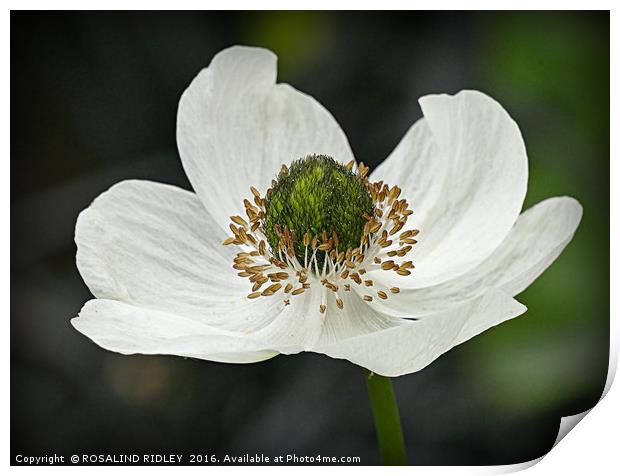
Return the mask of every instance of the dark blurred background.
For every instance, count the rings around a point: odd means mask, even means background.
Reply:
[[[416,98],[428,93],[480,89],[500,101],[520,125],[529,151],[530,177],[526,207],[552,195],[573,195],[584,205],[585,215],[575,238],[554,265],[518,298],[530,308],[525,315],[489,331],[449,352],[423,371],[394,380],[409,454],[412,464],[506,464],[530,460],[547,452],[555,439],[560,416],[581,412],[597,403],[607,372],[609,332],[609,21],[608,12],[366,13],[344,12],[135,13],[11,13],[11,454],[171,452],[359,455],[366,464],[380,463],[362,371],[349,363],[311,354],[283,357],[252,365],[227,365],[167,356],[124,356],[102,350],[72,328],[69,322],[91,296],[75,268],[74,224],[77,214],[103,191],[121,179],[145,178],[190,188],[175,147],[176,106],[183,89],[216,52],[232,44],[267,46],[279,55],[279,79],[315,97],[332,112],[346,132],[358,160],[376,167],[421,114]]]

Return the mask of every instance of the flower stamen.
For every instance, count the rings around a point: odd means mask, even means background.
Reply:
[[[314,234],[306,230],[289,229],[288,225],[275,224],[272,231],[277,239],[277,247],[268,246],[269,240],[266,228],[266,197],[278,183],[275,179],[263,197],[255,186],[250,187],[253,203],[247,199],[243,200],[247,219],[238,215],[231,216],[230,229],[233,235],[223,240],[224,245],[238,245],[241,249],[233,260],[232,267],[252,284],[248,299],[272,296],[282,292],[283,305],[289,305],[293,297],[301,295],[314,284],[322,287],[323,296],[318,310],[324,315],[328,307],[326,296],[333,292],[336,309],[344,309],[344,302],[338,292],[350,292],[353,286],[363,286],[367,289],[376,287],[373,279],[362,279],[361,275],[376,270],[395,273],[401,276],[409,276],[414,266],[411,260],[399,261],[410,253],[416,243],[419,230],[413,229],[403,230],[412,211],[404,198],[399,198],[402,190],[397,186],[391,187],[381,181],[372,183],[367,179],[369,168],[362,163],[352,161],[345,165],[347,170],[355,173],[367,191],[372,201],[373,211],[363,213],[364,223],[358,245],[341,249],[342,241],[335,230],[324,230]],[[397,286],[376,290],[376,296],[384,301],[401,290]],[[374,299],[372,295],[361,293],[363,301],[370,302]],[[280,173],[285,175],[290,173],[291,169],[283,164]]]

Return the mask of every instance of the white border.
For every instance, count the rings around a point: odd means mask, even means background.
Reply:
[[[451,467],[381,468],[381,472],[415,472],[420,474],[500,474],[528,469],[528,474],[548,475],[551,471],[566,474],[583,474],[585,470],[598,474],[608,474],[610,469],[618,466],[616,437],[620,412],[620,390],[611,387],[617,366],[618,352],[618,304],[620,285],[617,266],[620,258],[617,248],[611,248],[611,344],[609,372],[605,390],[606,396],[587,415],[579,425],[579,431],[570,432],[551,452],[539,460],[519,465],[482,467]],[[504,1],[471,1],[465,2],[436,0],[432,2],[421,2],[382,0],[380,6],[382,10],[411,8],[440,10],[463,9],[496,9],[503,10],[520,9],[611,10],[611,130],[619,131],[617,91],[612,86],[620,84],[618,54],[618,31],[620,24],[617,8],[613,10],[611,1],[583,1],[567,0],[554,2],[538,0]],[[174,2],[122,0],[92,1],[87,4],[75,0],[54,3],[42,1],[8,2],[12,9],[130,9],[145,7],[152,9],[201,9],[208,5],[201,1],[178,0]],[[248,1],[230,0],[226,2],[211,2],[208,7],[215,10],[296,9],[366,9],[377,8],[377,2],[341,0],[292,1],[288,0]],[[9,321],[10,285],[10,246],[8,229],[10,221],[10,160],[3,160],[2,221],[7,230],[2,235],[3,290],[6,304],[4,342],[4,349],[10,349]],[[232,466],[228,467],[117,467],[112,471],[124,474],[170,475],[170,471],[192,472],[203,475],[205,471],[221,473],[246,473],[247,467]],[[617,157],[611,164],[611,243],[620,243],[618,202],[620,193],[613,185],[618,183],[620,153],[617,135],[611,134],[611,157]],[[6,72],[1,76],[4,84],[3,109],[5,113],[2,135],[8,157],[10,157],[10,76]],[[2,443],[6,456],[6,464],[10,463],[9,391],[2,392],[3,421]],[[320,472],[336,473],[349,472],[373,474],[380,469],[373,467],[321,467]],[[8,66],[10,55],[10,15],[8,9],[5,19],[5,38],[2,49],[4,64]],[[250,468],[254,474],[290,473],[291,467],[266,466]],[[48,467],[52,473],[83,472],[85,467]],[[3,382],[9,382],[10,359],[6,358],[2,370]],[[315,474],[317,467],[308,466],[291,469],[296,473]],[[88,472],[109,474],[111,467],[88,467]],[[17,473],[33,471],[31,467],[10,467]],[[570,426],[570,422],[565,419],[564,424]]]

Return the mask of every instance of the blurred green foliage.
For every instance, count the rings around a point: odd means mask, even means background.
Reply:
[[[489,87],[489,93],[499,98],[520,125],[527,145],[530,164],[529,185],[525,208],[553,195],[569,195],[578,199],[584,207],[583,219],[574,239],[554,264],[529,288],[517,298],[530,308],[525,315],[487,333],[468,346],[467,372],[480,377],[480,395],[503,411],[511,408],[534,412],[556,408],[562,415],[585,410],[574,403],[591,406],[601,394],[607,374],[609,329],[609,36],[600,26],[577,13],[558,13],[553,16],[524,12],[480,20],[481,30],[479,68],[482,79]]]
[[[248,21],[243,29],[244,40],[253,45],[257,44],[278,52],[278,74],[286,77],[289,73],[303,71],[309,63],[328,48],[332,39],[332,25],[330,12],[312,11],[264,11],[255,13],[255,15],[246,17]]]

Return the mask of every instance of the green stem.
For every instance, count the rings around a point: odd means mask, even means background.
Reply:
[[[391,380],[387,377],[381,376],[364,369],[369,396],[375,423],[376,432],[381,456],[384,465],[407,465],[407,457],[401,427],[399,413],[392,386]]]

